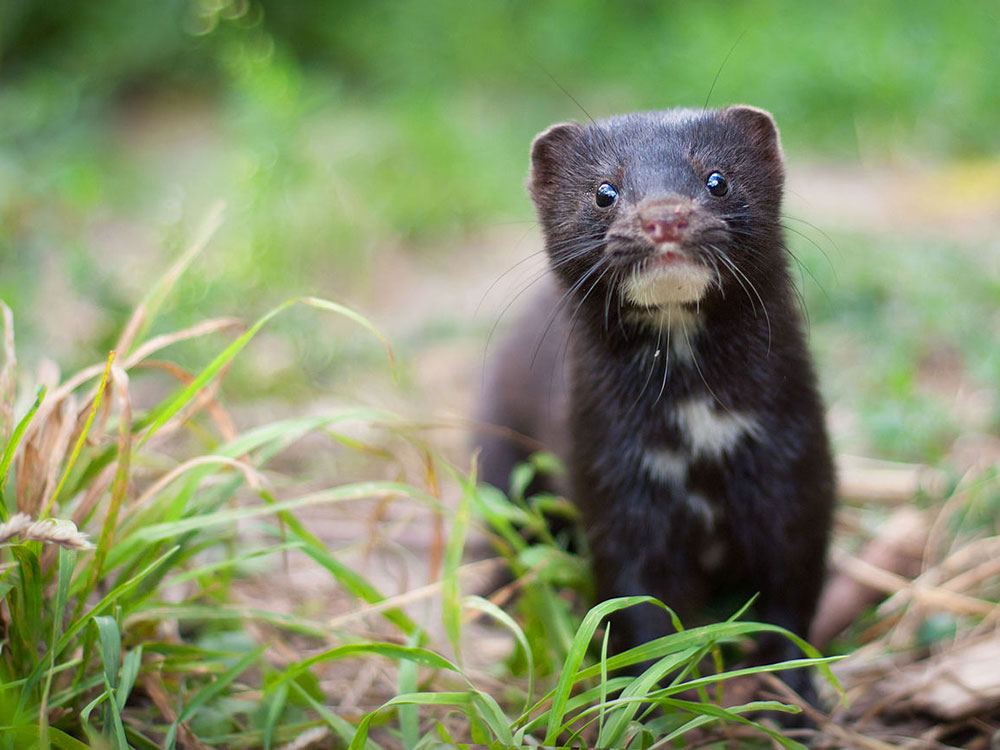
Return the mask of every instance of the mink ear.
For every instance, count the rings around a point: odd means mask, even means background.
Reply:
[[[582,134],[583,130],[579,124],[570,122],[554,125],[537,135],[531,144],[531,167],[529,181],[529,189],[532,196],[536,201],[547,192],[547,188],[553,184],[560,167],[568,162],[568,151],[575,140]]]
[[[723,111],[723,117],[736,125],[750,137],[753,144],[781,164],[783,160],[778,130],[772,115],[763,109],[747,105],[734,105]]]

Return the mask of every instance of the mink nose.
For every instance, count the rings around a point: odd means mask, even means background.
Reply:
[[[680,241],[688,225],[688,213],[679,206],[666,210],[662,209],[640,217],[642,231],[656,244]]]

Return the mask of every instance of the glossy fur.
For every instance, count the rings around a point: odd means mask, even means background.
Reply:
[[[530,192],[538,210],[554,280],[496,356],[488,372],[482,417],[552,447],[569,466],[565,490],[581,511],[593,556],[599,598],[648,593],[667,603],[688,623],[725,594],[732,607],[757,592],[756,617],[806,636],[823,579],[834,492],[834,477],[823,413],[807,351],[779,219],[784,171],[777,131],[769,114],[746,106],[717,111],[674,110],[626,115],[587,125],[556,125],[533,142]],[[630,609],[612,623],[613,642],[619,651],[673,631],[668,619],[658,608]],[[530,452],[530,445],[493,436],[483,438],[482,479],[505,489],[511,466]],[[643,228],[652,218],[684,215],[683,237],[677,245],[657,245]],[[676,250],[687,264],[663,265],[668,283],[645,296],[635,292],[637,280],[648,280],[665,248]],[[759,660],[772,661],[801,655],[788,641],[762,639]],[[593,196],[603,181],[615,186],[620,196],[611,208],[599,208]],[[730,191],[720,198],[706,191],[706,179],[715,170],[724,175]],[[789,682],[809,695],[806,674],[791,674]]]

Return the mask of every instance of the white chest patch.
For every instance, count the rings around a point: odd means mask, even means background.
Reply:
[[[753,415],[737,412],[718,410],[710,398],[697,398],[682,403],[676,407],[675,414],[676,421],[690,447],[692,454],[697,457],[719,458],[747,436],[762,437],[762,432],[759,423]]]
[[[687,462],[683,456],[671,450],[662,448],[647,450],[643,455],[642,460],[643,466],[650,476],[661,483],[678,485],[683,486],[687,473]]]
[[[699,493],[689,492],[684,488],[687,475],[687,459],[683,455],[665,448],[649,449],[643,454],[642,461],[643,467],[652,479],[662,484],[674,486],[678,490],[677,498],[685,505],[688,512],[702,523],[709,532],[716,526],[717,508],[708,500]]]
[[[708,531],[712,531],[716,525],[717,508],[699,493],[685,493],[684,496],[685,503],[690,513],[700,520]]]

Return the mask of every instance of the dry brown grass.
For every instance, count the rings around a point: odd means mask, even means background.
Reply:
[[[970,511],[989,502],[997,490],[996,468],[972,467],[943,502],[932,502],[923,511],[914,507],[914,491],[920,486],[941,492],[944,478],[922,466],[882,466],[883,472],[870,473],[870,464],[864,473],[844,473],[855,498],[896,507],[872,537],[853,554],[840,549],[832,556],[835,573],[824,599],[815,640],[831,640],[841,628],[849,628],[848,643],[856,648],[834,668],[846,692],[828,716],[815,716],[820,727],[814,746],[822,748],[876,748],[996,750],[1000,742],[1000,541],[994,523],[969,523]],[[851,521],[859,507],[847,504],[841,518],[841,540],[858,530]],[[874,610],[859,620],[859,614],[874,604]],[[866,478],[877,477],[866,494]],[[932,632],[934,623],[944,623],[943,630]]]

